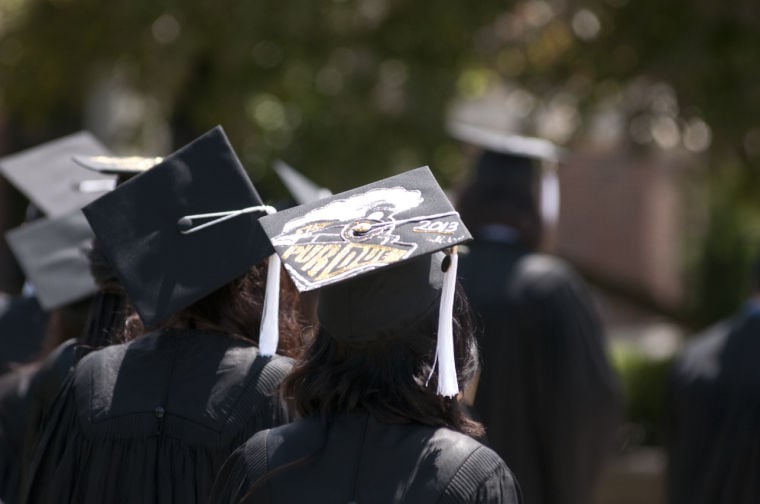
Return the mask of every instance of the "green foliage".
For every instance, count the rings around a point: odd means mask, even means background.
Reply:
[[[0,88],[5,110],[17,128],[33,133],[56,123],[80,123],[85,101],[96,83],[117,75],[132,89],[155,100],[180,143],[221,122],[257,181],[267,184],[268,167],[273,158],[281,157],[333,190],[341,190],[388,174],[429,163],[445,181],[455,175],[456,151],[445,148],[444,117],[447,102],[454,93],[459,71],[469,57],[472,33],[501,8],[498,2],[463,3],[432,11],[422,3],[385,0],[342,0],[315,2],[308,0],[241,2],[233,0],[205,1],[177,1],[27,0],[23,20],[7,28],[0,39],[0,47],[15,47],[13,57],[0,58]]]
[[[627,443],[632,444],[654,445],[663,443],[664,411],[668,373],[672,362],[670,358],[654,358],[629,345],[623,344],[615,344],[612,350],[612,362],[620,378],[623,389],[624,411],[624,418],[629,427]]]
[[[462,166],[462,155],[443,130],[446,109],[454,97],[478,98],[499,81],[526,91],[519,104],[510,102],[508,109],[524,118],[525,132],[543,133],[539,125],[542,116],[559,142],[572,143],[592,127],[600,107],[612,105],[623,116],[625,140],[647,149],[657,148],[657,130],[669,133],[659,143],[672,144],[674,131],[684,140],[692,129],[701,135],[701,150],[709,141],[710,226],[693,263],[691,307],[699,324],[726,312],[736,301],[749,243],[754,241],[760,174],[760,65],[756,65],[760,40],[760,4],[753,0],[718,3],[710,0],[541,0],[428,3],[397,0],[262,0],[251,3],[237,0],[0,0],[0,112],[12,136],[38,142],[81,127],[88,100],[107,81],[148,99],[137,113],[167,121],[176,146],[221,122],[259,187],[274,197],[284,189],[272,179],[268,166],[279,156],[334,192],[423,164],[430,164],[445,185],[455,179]],[[139,148],[152,133],[138,130],[118,142]],[[568,126],[560,129],[550,110],[559,111]]]

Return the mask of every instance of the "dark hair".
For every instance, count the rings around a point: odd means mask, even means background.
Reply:
[[[124,332],[124,322],[127,316],[134,313],[115,271],[104,254],[98,240],[93,240],[92,247],[88,254],[90,269],[98,289],[92,301],[84,330],[79,338],[79,343],[84,350],[95,350],[112,344],[123,338]]]
[[[543,226],[538,203],[535,173],[530,164],[509,165],[513,162],[510,156],[486,151],[480,157],[471,180],[459,191],[456,206],[464,223],[477,239],[481,229],[490,224],[499,224],[508,226],[518,233],[518,242],[534,250],[540,245],[543,232]]]
[[[365,411],[380,421],[388,423],[406,423],[412,421],[433,426],[443,426],[474,436],[483,435],[482,425],[465,417],[456,399],[445,398],[436,394],[437,372],[428,381],[435,358],[438,312],[438,304],[416,324],[387,334],[379,334],[370,342],[336,341],[325,329],[320,329],[315,339],[305,352],[304,358],[283,382],[281,392],[285,399],[292,403],[297,413],[302,416],[318,413],[327,416],[349,411]],[[458,378],[461,386],[469,381],[479,366],[473,319],[466,299],[458,286],[454,306],[454,339]]]
[[[189,328],[221,332],[257,345],[263,307],[267,265],[265,261],[253,267],[240,276],[191,305],[157,326],[145,328],[136,313],[128,317],[125,324],[124,339],[130,340],[140,336],[148,331],[171,327],[176,328]],[[281,274],[279,321],[280,338],[278,348],[278,354],[296,357],[302,348],[300,333],[303,322],[299,314],[297,292],[292,282],[286,274]]]

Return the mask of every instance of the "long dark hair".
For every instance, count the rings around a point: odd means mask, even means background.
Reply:
[[[127,318],[123,334],[123,340],[128,341],[143,335],[147,332],[164,328],[184,328],[220,332],[258,345],[259,330],[262,314],[266,281],[267,262],[263,262],[249,269],[245,273],[191,305],[157,326],[145,328],[136,313]],[[294,357],[298,356],[302,347],[300,338],[303,321],[299,313],[297,292],[292,282],[286,274],[281,274],[279,321],[280,338],[278,348],[278,354]]]
[[[435,357],[438,311],[437,305],[416,324],[387,334],[379,334],[370,342],[352,342],[335,340],[324,328],[319,330],[315,339],[306,351],[303,359],[283,382],[281,389],[284,399],[292,403],[297,413],[302,416],[318,413],[328,417],[342,412],[365,411],[380,421],[388,423],[418,422],[426,425],[447,427],[474,436],[483,435],[483,427],[464,415],[457,400],[445,398],[436,394],[437,372],[428,381]],[[454,306],[454,338],[458,377],[461,389],[474,375],[479,366],[474,323],[466,298],[458,286]]]

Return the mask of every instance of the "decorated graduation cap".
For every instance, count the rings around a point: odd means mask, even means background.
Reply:
[[[38,220],[6,232],[6,240],[25,273],[27,278],[35,288],[36,295],[42,307],[47,310],[52,310],[89,297],[97,291],[97,287],[90,271],[88,256],[93,235],[89,225],[81,211],[77,210],[63,216]]]
[[[261,218],[261,223],[288,272],[301,292],[320,289],[319,313],[320,323],[335,339],[362,341],[375,339],[381,334],[407,327],[439,305],[439,322],[437,351],[438,393],[454,397],[458,392],[453,346],[452,316],[457,260],[455,246],[472,238],[428,168],[423,167],[364,186]]]
[[[332,194],[329,190],[318,185],[286,163],[280,160],[276,160],[273,167],[278,176],[289,192],[294,201],[299,205],[313,202],[323,198],[328,197]]]
[[[107,175],[116,175],[120,184],[127,180],[148,170],[162,161],[163,157],[121,156],[116,156],[98,155],[90,156],[81,154],[72,156],[72,160],[78,165],[92,171]]]
[[[115,176],[91,172],[76,165],[71,159],[74,154],[91,155],[108,155],[109,151],[88,132],[79,132],[0,159],[0,173],[48,217],[57,217],[78,209],[111,190],[115,185]]]
[[[273,209],[264,205],[228,141],[221,127],[217,127],[165,158],[149,170],[133,178],[84,208],[84,212],[106,256],[112,264],[138,313],[147,326],[154,326],[233,280],[274,252],[257,218]],[[259,337],[261,354],[273,354],[277,344],[277,312],[279,285],[279,261],[270,261],[262,329]]]
[[[555,144],[545,139],[510,134],[500,131],[460,122],[451,122],[447,127],[452,137],[460,141],[481,148],[482,152],[477,162],[475,176],[478,182],[486,186],[503,184],[528,189],[532,186],[538,163],[546,162],[547,169],[541,171],[541,188],[540,209],[543,220],[554,223],[558,219],[560,195],[557,173],[554,167],[566,157],[566,152]]]

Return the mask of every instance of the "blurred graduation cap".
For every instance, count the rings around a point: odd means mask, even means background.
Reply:
[[[542,167],[544,161],[547,169],[541,170],[540,212],[545,222],[557,222],[560,205],[560,193],[559,182],[556,171],[556,164],[562,161],[567,155],[564,149],[545,139],[515,135],[496,130],[459,122],[450,122],[447,126],[450,135],[458,141],[483,149],[477,162],[475,178],[484,185],[503,184],[519,185],[527,189],[531,187],[537,169]]]
[[[320,289],[319,314],[320,324],[335,338],[356,341],[372,340],[389,331],[403,329],[426,315],[439,304],[438,373],[439,394],[449,396],[457,395],[458,387],[454,363],[451,316],[456,278],[456,245],[472,238],[427,166],[262,218],[261,224],[300,292]],[[446,248],[448,255],[441,253]]]
[[[98,155],[94,156],[80,155],[76,155],[71,158],[78,165],[101,174],[117,176],[120,184],[129,179],[146,171],[162,161],[163,157],[119,156],[112,156]]]
[[[74,164],[71,159],[73,155],[109,155],[108,150],[88,132],[79,132],[0,159],[0,173],[19,190],[48,217],[57,217],[78,209],[114,188],[116,177],[109,175],[89,172]]]
[[[294,201],[300,205],[308,203],[322,199],[331,195],[331,191],[318,185],[283,161],[275,160],[273,167],[278,176],[289,192]]]
[[[87,254],[91,247],[93,234],[87,221],[81,211],[77,210],[66,215],[38,220],[6,232],[6,240],[33,287],[42,307],[46,310],[52,310],[88,297],[97,291],[97,287],[90,271]]]
[[[256,217],[271,210],[264,205],[227,139],[221,127],[216,127],[166,158],[149,170],[133,178],[83,209],[106,256],[114,267],[132,302],[147,327],[154,326],[233,280],[274,252]],[[265,315],[266,323],[277,327],[276,307],[273,321]],[[265,335],[260,333],[260,348],[264,354],[266,344],[261,342]],[[279,276],[275,285],[273,296],[278,296]],[[268,291],[266,303],[271,299]]]

